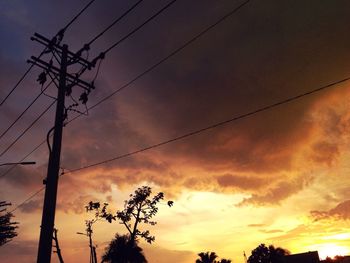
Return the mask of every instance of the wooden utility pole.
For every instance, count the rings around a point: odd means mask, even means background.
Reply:
[[[50,262],[52,246],[52,240],[54,225],[56,203],[58,183],[59,172],[62,135],[64,116],[64,107],[66,84],[67,62],[67,55],[68,47],[67,45],[63,45],[58,91],[56,111],[53,142],[51,153],[50,151],[47,173],[46,185],[44,202],[42,218],[38,253],[37,262],[39,263]]]
[[[48,63],[40,59],[33,56],[29,62],[45,70],[40,74],[38,80],[42,85],[46,81],[47,75],[51,77],[53,82],[58,78],[58,90],[55,121],[53,129],[53,138],[52,149],[50,149],[49,159],[47,173],[47,177],[44,181],[45,186],[46,184],[42,217],[38,252],[37,263],[49,263],[51,259],[52,247],[52,239],[54,231],[54,227],[56,203],[60,164],[61,145],[62,139],[63,124],[67,114],[65,106],[65,96],[71,96],[73,86],[81,86],[85,91],[81,96],[84,105],[87,101],[87,97],[90,92],[94,88],[93,84],[80,80],[78,74],[72,75],[67,72],[68,66],[78,63],[82,65],[85,69],[91,69],[94,65],[81,57],[81,53],[77,54],[70,52],[67,45],[60,46],[56,38],[50,40],[36,33],[31,39],[37,41],[45,46],[46,53],[52,53],[61,67],[55,67],[52,60]]]

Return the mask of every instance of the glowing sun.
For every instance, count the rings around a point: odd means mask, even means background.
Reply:
[[[318,251],[320,259],[322,260],[326,258],[326,257],[330,257],[332,258],[338,255],[340,256],[344,256],[348,254],[349,253],[349,249],[347,247],[341,246],[334,244],[328,243],[323,244],[315,245],[313,248]]]

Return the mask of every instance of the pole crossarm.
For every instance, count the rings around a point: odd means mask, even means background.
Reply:
[[[35,65],[43,69],[53,73],[55,76],[59,76],[60,70],[60,69],[51,64],[44,61],[39,58],[34,57],[36,56],[31,56],[31,59],[33,60],[27,60],[27,62]],[[93,84],[89,83],[86,82],[78,78],[78,76],[74,76],[68,73],[66,73],[66,80],[70,82],[72,84],[79,86],[84,89],[88,91],[95,88]]]
[[[58,45],[55,41],[49,39],[35,32],[34,37],[30,37],[32,41],[36,41],[41,44],[48,47],[50,52],[51,51],[55,50],[60,54],[62,54],[62,46]],[[84,66],[89,70],[95,66],[95,63],[93,63],[81,57],[81,55],[82,51],[78,51],[77,53],[74,53],[68,50],[67,52],[68,64],[68,65],[76,63],[78,63]],[[83,46],[85,47],[81,50],[88,50],[87,46]]]

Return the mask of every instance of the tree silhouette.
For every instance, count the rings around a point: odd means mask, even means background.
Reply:
[[[291,253],[287,250],[279,247],[275,248],[272,244],[268,247],[265,246],[265,244],[260,244],[259,246],[252,251],[251,255],[248,259],[248,263],[281,263],[283,262],[283,258],[285,255],[289,255]]]
[[[344,260],[344,256],[340,256],[338,255],[332,258],[328,257],[326,257],[326,259],[322,262],[329,263],[340,263]]]
[[[6,212],[6,207],[11,205],[12,204],[5,202],[7,201],[0,201],[0,246],[4,245],[6,243],[10,242],[13,238],[17,236],[17,234],[16,230],[18,227],[18,222],[11,222],[11,220],[13,216],[13,214],[9,212]]]
[[[219,263],[229,263],[233,262],[229,259],[221,259],[221,260],[217,262]]]
[[[196,260],[196,263],[217,263],[216,258],[219,256],[214,252],[202,252],[197,255],[201,258]]]
[[[155,239],[155,237],[150,235],[149,230],[142,231],[138,230],[141,223],[145,224],[154,225],[158,222],[152,220],[155,215],[157,214],[158,210],[157,204],[164,198],[164,194],[161,191],[152,197],[151,196],[152,191],[150,187],[146,186],[142,186],[136,190],[133,194],[130,194],[130,199],[125,201],[123,210],[117,211],[116,215],[110,214],[107,210],[108,203],[104,203],[102,209],[99,202],[89,202],[88,206],[86,207],[87,211],[95,211],[97,217],[104,218],[110,223],[113,221],[117,220],[124,225],[129,233],[131,242],[135,241],[139,237],[145,239],[148,243],[152,243]],[[168,201],[167,203],[170,208],[173,205],[173,201]]]
[[[115,263],[147,263],[146,259],[141,248],[137,244],[136,240],[132,241],[129,235],[120,235],[116,234],[114,238],[106,249],[105,253],[102,257],[102,262]]]

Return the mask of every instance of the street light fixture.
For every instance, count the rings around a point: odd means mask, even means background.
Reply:
[[[34,165],[37,163],[33,161],[28,161],[26,162],[22,162],[10,163],[6,163],[0,164],[0,166],[11,165]]]

